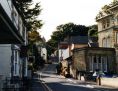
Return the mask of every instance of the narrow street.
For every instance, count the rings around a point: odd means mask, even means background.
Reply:
[[[38,85],[34,84],[33,88],[34,88],[36,89],[32,91],[39,91],[40,88],[40,91],[65,91],[65,90],[68,91],[118,91],[118,89],[114,89],[109,87],[108,89],[108,87],[98,86],[94,83],[84,82],[85,81],[80,81],[70,78],[65,78],[62,76],[56,74],[56,70],[55,66],[56,68],[56,63],[52,63],[54,64],[46,64],[45,68],[41,71],[39,71],[36,73],[40,76],[36,76],[39,78],[36,78],[41,80],[39,81],[41,81],[43,85],[42,84],[41,86],[43,86],[43,89],[37,86],[40,86],[40,84]]]

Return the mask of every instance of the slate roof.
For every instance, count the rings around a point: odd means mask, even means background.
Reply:
[[[96,37],[82,36],[72,36],[71,35],[70,40],[66,38],[65,41],[66,42],[73,44],[88,44],[88,42],[91,46],[92,47],[98,47],[98,38]]]
[[[72,36],[70,39],[70,43],[77,44],[88,44],[88,36]]]

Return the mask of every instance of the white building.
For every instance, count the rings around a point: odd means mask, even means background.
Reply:
[[[65,59],[69,57],[69,48],[65,49],[59,49],[59,61],[63,61],[61,60]]]
[[[27,76],[27,57],[25,56],[20,57],[20,52],[22,51],[21,48],[22,46],[26,46],[27,44],[27,32],[25,27],[23,23],[23,21],[21,15],[20,15],[12,2],[12,0],[0,0],[0,32],[1,30],[0,37],[0,91],[2,90],[3,80],[7,79],[6,78],[6,77],[15,78],[21,78],[23,76]]]
[[[47,49],[44,47],[42,47],[41,50],[41,56],[45,61],[46,63],[47,61]]]

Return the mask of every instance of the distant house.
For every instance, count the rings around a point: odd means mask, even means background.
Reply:
[[[46,47],[42,47],[41,50],[41,56],[45,61],[46,63],[47,61],[47,51]]]
[[[69,53],[68,42],[63,41],[65,42],[60,42],[58,45],[58,53],[59,61],[63,61],[62,60],[69,57]]]
[[[77,78],[77,75],[79,75],[84,72],[86,74],[90,74],[92,75],[95,70],[99,69],[99,71],[101,71],[107,74],[114,74],[112,73],[117,74],[115,73],[117,72],[112,69],[116,69],[116,64],[115,57],[116,57],[115,55],[116,53],[114,48],[110,48],[98,47],[99,46],[97,40],[98,42],[98,38],[97,37],[83,36],[72,36],[71,38],[70,36],[70,41],[66,43],[68,43],[68,47],[65,49],[63,50],[67,50],[68,48],[68,55],[70,55],[66,58],[64,59],[68,61],[70,66],[69,71],[70,69],[70,74],[75,78]],[[67,51],[66,54],[67,56]]]
[[[45,38],[41,38],[41,41],[36,43],[37,49],[38,47],[38,52],[45,62],[47,62],[47,53],[46,42]]]
[[[64,58],[62,59],[65,59],[71,56],[72,54],[72,50],[76,48],[90,47],[88,46],[93,47],[98,47],[98,45],[97,38],[95,37],[81,36],[70,36],[69,38],[65,38],[65,40],[64,41],[59,43],[59,58],[62,57]]]

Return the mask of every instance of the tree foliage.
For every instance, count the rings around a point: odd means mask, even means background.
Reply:
[[[28,31],[28,41],[29,39],[28,44],[29,42],[28,46],[29,48],[28,52],[29,50],[29,55],[35,57],[35,58],[32,63],[33,64],[32,67],[36,69],[39,67],[40,61],[42,59],[38,51],[39,51],[36,44],[37,42],[42,41],[41,37],[38,31],[37,33],[37,30],[41,28],[43,24],[41,19],[40,21],[38,17],[40,14],[42,9],[41,8],[40,3],[33,4],[33,1],[31,0],[12,0],[14,4],[17,8],[19,13],[23,19],[24,21],[24,23]]]
[[[30,42],[34,43],[40,40],[41,38],[39,34],[39,31],[38,33],[35,29],[34,31],[29,31],[28,34],[28,38]]]
[[[59,42],[64,40],[64,38],[66,38],[68,36],[88,36],[88,32],[89,34],[89,36],[97,36],[97,25],[86,26],[82,25],[77,25],[73,23],[69,23],[65,24],[62,24],[58,26],[57,25],[57,29],[56,27],[57,31],[54,31],[52,35],[50,40],[47,42],[48,46],[50,46],[50,52],[51,50],[53,54],[54,50],[56,50],[58,48],[58,44]]]
[[[90,26],[89,27],[88,36],[91,36],[98,37],[98,26],[96,25],[92,25]]]
[[[24,19],[24,21],[26,25],[28,31],[40,29],[43,24],[41,19],[40,21],[38,18],[38,15],[40,15],[42,9],[41,8],[40,3],[36,3],[35,6],[32,2],[32,0],[13,0],[13,1],[21,13],[21,14]]]
[[[73,23],[68,23],[66,24],[57,26],[57,30],[59,30],[63,32],[63,36],[66,37],[67,35],[71,35],[76,36],[77,35],[86,36],[88,34],[88,30],[89,28],[83,25],[77,25]]]

